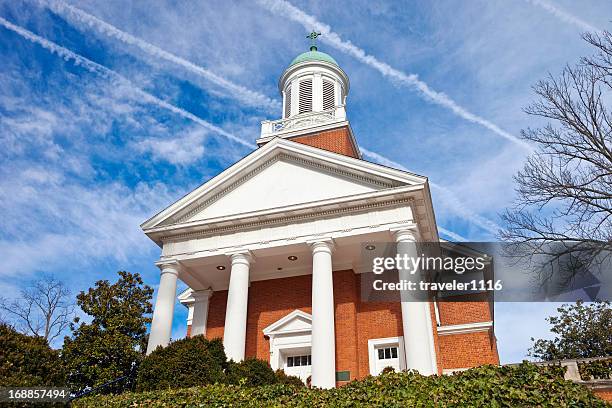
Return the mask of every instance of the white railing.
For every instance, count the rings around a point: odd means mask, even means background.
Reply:
[[[296,115],[291,117],[273,121],[262,121],[261,137],[265,137],[287,131],[300,129],[323,124],[338,121],[342,121],[346,119],[345,109],[343,105],[333,108],[318,112],[312,112]]]

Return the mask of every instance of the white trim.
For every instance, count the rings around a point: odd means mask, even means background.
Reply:
[[[263,334],[269,338],[270,359],[269,362],[273,370],[275,370],[282,367],[283,354],[288,350],[297,349],[307,349],[312,347],[311,341],[312,319],[312,315],[297,309],[263,329]],[[300,318],[305,320],[310,323],[310,328],[295,329],[289,330],[279,330],[285,324],[296,318]],[[286,341],[289,337],[290,341]]]
[[[309,329],[294,331],[296,330],[278,330],[278,328],[297,317],[300,317],[312,323],[312,316],[309,314],[298,309],[297,309],[275,322],[263,329],[263,334],[267,336],[280,334],[284,334],[297,332],[310,331]]]
[[[371,375],[376,375],[376,348],[380,346],[384,346],[388,345],[391,346],[398,345],[398,354],[400,365],[400,370],[406,370],[405,348],[403,335],[398,337],[393,337],[373,339],[368,339],[368,345],[369,367]]]
[[[462,372],[468,370],[473,367],[467,367],[465,368],[460,368],[444,369],[442,370],[442,374],[445,375],[451,375],[455,373]]]
[[[487,321],[485,322],[480,322],[464,324],[441,326],[437,327],[438,335],[449,335],[488,331],[489,329],[493,327],[493,321]]]
[[[360,160],[362,157],[361,151],[359,148],[351,126],[348,120],[343,119],[322,123],[317,125],[306,127],[296,128],[292,128],[273,133],[266,136],[262,136],[256,140],[257,145],[261,146],[277,137],[285,139],[291,139],[295,137],[309,136],[318,133],[338,128],[347,127],[352,145]],[[262,127],[272,123],[272,121],[264,120],[262,123]],[[343,105],[336,108],[340,108],[344,109]],[[314,112],[314,114],[321,113],[319,112]]]

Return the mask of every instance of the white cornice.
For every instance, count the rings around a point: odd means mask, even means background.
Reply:
[[[438,335],[449,335],[470,333],[487,331],[493,327],[493,321],[487,321],[485,322],[479,322],[473,323],[452,325],[442,326],[437,327]]]
[[[209,235],[236,230],[242,230],[282,223],[286,223],[315,218],[323,218],[333,214],[338,214],[362,211],[373,208],[405,204],[414,201],[422,202],[422,193],[424,184],[401,187],[337,198],[264,210],[241,214],[167,225],[146,229],[145,233],[155,241],[159,243],[168,239],[183,239],[192,237]]]
[[[421,176],[372,163],[362,160],[331,152],[276,137],[264,146],[250,154],[162,211],[145,222],[141,226],[146,233],[176,217],[175,222],[182,218],[194,208],[218,194],[223,194],[237,182],[241,182],[269,160],[282,153],[289,158],[316,166],[350,175],[357,178],[366,178],[373,181],[412,185],[426,183],[426,178]]]

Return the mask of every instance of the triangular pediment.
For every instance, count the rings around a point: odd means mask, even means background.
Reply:
[[[312,325],[312,316],[309,314],[300,310],[295,310],[267,327],[263,331],[264,335],[306,332],[311,331]]]
[[[144,229],[160,226],[210,220],[267,210],[280,209],[302,204],[316,203],[321,201],[361,195],[398,187],[425,183],[426,179],[419,176],[330,152],[282,139],[275,139],[243,159],[187,195],[142,225]]]
[[[318,168],[307,162],[300,162],[291,156],[282,156],[270,162],[257,172],[217,199],[212,201],[194,214],[186,218],[185,221],[194,221],[283,207],[370,192],[377,191],[385,187],[367,180],[361,180],[336,172],[332,169]]]

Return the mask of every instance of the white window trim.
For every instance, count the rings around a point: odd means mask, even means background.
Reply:
[[[493,321],[487,321],[485,322],[479,322],[473,323],[452,325],[442,326],[437,327],[438,335],[446,335],[461,334],[479,332],[483,332],[487,331],[493,327]]]
[[[404,342],[403,336],[398,337],[393,337],[374,339],[369,339],[368,342],[369,366],[371,376],[372,375],[376,375],[376,360],[377,358],[376,349],[381,346],[398,346],[398,354],[400,366],[400,370],[406,370],[406,364]]]

